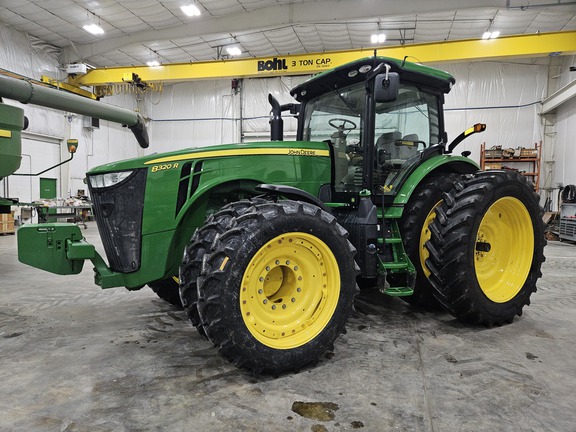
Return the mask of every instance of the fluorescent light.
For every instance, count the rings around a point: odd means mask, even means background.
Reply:
[[[482,37],[483,40],[486,40],[490,38],[491,34],[491,32],[485,32]]]
[[[84,24],[83,29],[88,32],[94,35],[103,34],[104,34],[104,30],[99,26],[97,24],[91,23],[93,24],[85,25]]]
[[[156,60],[152,60],[154,61],[149,61],[147,62],[147,66],[151,67],[155,67],[160,66],[160,63]]]
[[[386,39],[386,35],[382,33],[378,33],[380,34],[375,34],[371,35],[371,42],[375,44],[378,43],[384,43]]]
[[[227,47],[226,49],[227,53],[231,56],[238,56],[242,54],[242,51],[237,47]]]
[[[181,6],[181,10],[188,16],[192,17],[193,16],[199,16],[202,14],[197,6],[193,4],[191,4],[187,5]]]

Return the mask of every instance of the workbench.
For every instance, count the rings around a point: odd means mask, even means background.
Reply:
[[[85,230],[87,227],[86,223],[89,214],[92,210],[92,205],[84,205],[82,206],[34,206],[38,216],[39,223],[46,223],[50,217],[57,219],[63,218],[70,219],[75,223],[83,226]]]

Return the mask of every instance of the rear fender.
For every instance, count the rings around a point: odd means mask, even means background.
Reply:
[[[396,196],[392,205],[385,209],[385,217],[392,218],[401,218],[404,206],[408,201],[416,188],[428,176],[445,173],[471,174],[476,172],[480,169],[478,164],[469,158],[460,156],[442,155],[427,159],[413,171],[401,187]]]

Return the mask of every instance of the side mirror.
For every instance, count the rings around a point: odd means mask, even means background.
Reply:
[[[374,92],[375,101],[378,103],[387,102],[392,102],[396,100],[399,91],[399,87],[400,81],[399,74],[395,72],[391,72],[383,74],[378,74],[375,79]]]

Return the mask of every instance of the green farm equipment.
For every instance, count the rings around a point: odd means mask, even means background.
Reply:
[[[297,369],[318,359],[345,329],[359,284],[376,286],[385,294],[401,297],[409,303],[431,309],[442,307],[463,322],[486,326],[508,324],[527,305],[539,279],[545,241],[538,197],[522,175],[509,171],[482,171],[467,155],[453,155],[456,145],[469,135],[483,131],[486,125],[477,124],[448,144],[443,115],[444,96],[455,82],[450,74],[427,67],[382,56],[358,60],[313,77],[290,91],[298,103],[281,105],[271,96],[271,141],[186,149],[109,164],[92,169],[86,176],[108,263],[83,239],[77,226],[66,224],[27,225],[18,231],[19,257],[24,263],[61,274],[80,272],[84,259],[90,259],[95,266],[95,282],[103,288],[123,286],[134,291],[148,284],[161,298],[182,305],[193,325],[235,364],[257,372],[278,373]],[[283,142],[282,111],[289,111],[298,118],[297,142]]]
[[[123,124],[131,129],[142,148],[148,147],[148,137],[144,120],[138,113],[122,108],[104,104],[94,100],[85,98],[50,87],[41,85],[41,83],[30,80],[0,75],[0,180],[15,173],[19,169],[21,162],[21,134],[28,126],[28,120],[22,108],[3,103],[2,98],[12,99],[26,104],[28,103],[72,112],[86,115]],[[72,160],[78,144],[77,140],[68,140],[68,150],[71,155],[70,159],[48,168],[36,174],[15,174],[18,175],[31,175],[36,176]],[[0,197],[0,210],[9,209],[11,205],[16,204],[18,200]]]

